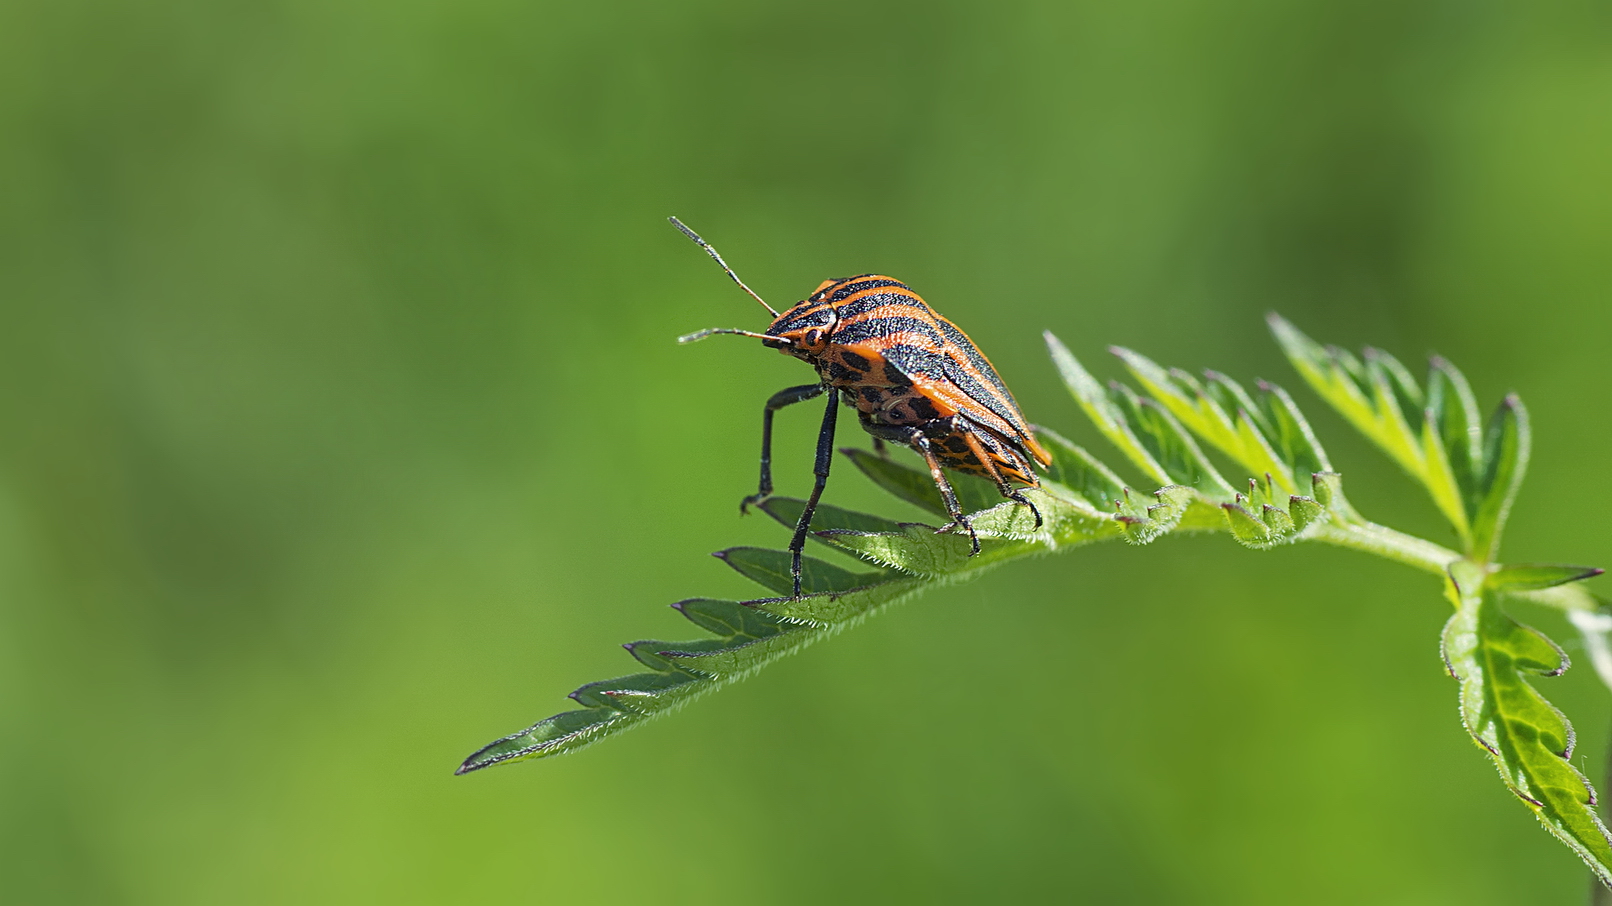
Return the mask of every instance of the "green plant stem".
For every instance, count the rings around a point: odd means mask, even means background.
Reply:
[[[1429,541],[1369,522],[1346,522],[1334,521],[1318,526],[1310,537],[1318,541],[1365,552],[1403,563],[1442,576],[1450,564],[1460,559],[1460,554]]]

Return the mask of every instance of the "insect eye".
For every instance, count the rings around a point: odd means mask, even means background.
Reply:
[[[822,341],[824,332],[820,329],[814,328],[807,331],[803,338],[805,346],[818,346]]]

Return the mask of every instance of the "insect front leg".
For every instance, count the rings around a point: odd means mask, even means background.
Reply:
[[[864,421],[863,427],[876,438],[910,445],[922,455],[926,462],[948,513],[952,519],[952,525],[960,526],[969,534],[971,545],[970,557],[980,552],[979,539],[966,515],[962,511],[953,489],[945,475],[939,460],[932,449],[929,438],[918,428],[907,426],[880,425]]]
[[[764,410],[759,488],[756,494],[744,498],[741,502],[741,513],[746,513],[751,505],[761,503],[772,495],[773,485],[771,473],[771,454],[773,417],[777,410],[792,404],[813,398],[824,392],[826,386],[821,383],[788,388],[774,394],[767,402]]]
[[[831,390],[819,437],[814,468],[815,484],[797,524],[789,549],[792,555],[791,575],[793,582],[793,597],[798,600],[801,596],[802,566],[803,551],[806,538],[815,509],[826,486],[831,466],[838,407],[838,393]],[[819,393],[823,388],[819,385]]]

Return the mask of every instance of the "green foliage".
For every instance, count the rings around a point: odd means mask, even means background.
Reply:
[[[1601,573],[1590,567],[1495,564],[1504,521],[1526,470],[1530,440],[1527,412],[1514,394],[1483,424],[1467,381],[1451,363],[1434,357],[1425,387],[1389,354],[1368,348],[1361,357],[1316,343],[1274,314],[1269,326],[1296,369],[1317,393],[1416,479],[1448,520],[1463,548],[1459,552],[1367,521],[1346,500],[1342,480],[1294,399],[1280,387],[1262,382],[1250,390],[1217,371],[1194,376],[1126,349],[1112,349],[1141,388],[1099,381],[1050,333],[1045,339],[1060,376],[1099,432],[1144,480],[1135,487],[1089,452],[1045,427],[1036,432],[1053,457],[1040,490],[1025,490],[1045,518],[1038,529],[1029,508],[1003,500],[991,484],[963,475],[953,481],[981,542],[973,557],[967,536],[929,524],[901,522],[824,505],[817,510],[811,536],[822,550],[864,565],[856,570],[816,557],[804,558],[801,598],[791,598],[790,555],[777,549],[731,548],[715,555],[775,596],[737,602],[694,598],[672,606],[710,636],[690,642],[639,641],[624,647],[648,671],[585,686],[570,695],[580,706],[482,748],[460,765],[460,774],[507,761],[566,753],[669,710],[850,625],[934,583],[962,580],[1008,560],[1111,539],[1144,545],[1175,531],[1219,531],[1251,549],[1315,540],[1384,556],[1444,577],[1455,611],[1442,636],[1445,661],[1460,684],[1461,717],[1473,740],[1490,754],[1509,788],[1602,879],[1612,883],[1612,839],[1596,815],[1590,784],[1569,763],[1574,735],[1569,722],[1524,679],[1524,675],[1555,676],[1567,668],[1567,657],[1543,635],[1512,620],[1501,608],[1502,598],[1524,599],[1566,610],[1612,681],[1606,609],[1575,582]],[[864,450],[846,449],[842,453],[873,483],[944,522],[946,510],[927,472]],[[786,527],[793,527],[805,504],[778,496],[760,508]],[[1229,481],[1210,455],[1221,455],[1239,480]]]
[[[1418,385],[1408,370],[1388,353],[1367,347],[1361,359],[1337,347],[1321,347],[1274,313],[1269,319],[1272,330],[1291,362],[1313,389],[1425,487],[1461,540],[1466,554],[1486,561],[1495,557],[1503,524],[1526,469],[1530,443],[1528,417],[1519,398],[1509,395],[1486,426],[1481,425],[1472,393],[1464,376],[1449,361],[1433,357],[1426,391]]]
[[[1465,560],[1450,565],[1446,590],[1457,610],[1445,627],[1441,647],[1450,672],[1460,681],[1461,719],[1474,740],[1491,755],[1506,785],[1535,812],[1543,826],[1581,856],[1603,882],[1612,883],[1612,839],[1594,810],[1595,796],[1587,779],[1570,764],[1576,736],[1569,722],[1526,681],[1523,675],[1557,676],[1568,668],[1568,659],[1561,649],[1537,631],[1516,622],[1499,609],[1495,589],[1481,566]]]

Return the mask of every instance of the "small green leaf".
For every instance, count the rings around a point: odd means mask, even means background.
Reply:
[[[691,674],[658,672],[632,675],[588,684],[572,692],[570,697],[586,707],[602,707],[644,714],[652,713],[664,701],[663,694],[678,687],[698,680]]]
[[[601,736],[614,725],[635,723],[643,718],[633,714],[606,708],[592,708],[565,712],[545,719],[524,730],[490,743],[469,756],[454,773],[460,775],[505,762],[578,750]]]
[[[1539,565],[1515,565],[1503,567],[1490,574],[1487,579],[1487,586],[1503,593],[1543,589],[1591,578],[1602,574],[1605,570],[1598,568],[1575,566]]]
[[[762,639],[785,632],[791,625],[768,613],[737,602],[703,598],[693,598],[670,605],[702,629],[730,639]]]
[[[1473,519],[1472,536],[1472,551],[1475,556],[1491,561],[1495,559],[1506,518],[1525,474],[1531,447],[1531,433],[1527,411],[1518,397],[1514,394],[1507,396],[1485,430],[1483,450],[1484,471],[1479,484],[1479,503]]]
[[[776,593],[786,595],[793,593],[792,555],[787,551],[753,547],[734,547],[713,554],[741,574]],[[810,557],[802,557],[801,589],[803,594],[840,592],[888,581],[896,576],[886,572],[853,572],[831,563]]]
[[[1220,506],[1225,513],[1230,530],[1235,539],[1244,545],[1258,549],[1268,546],[1272,538],[1272,534],[1268,526],[1238,503],[1225,503]]]
[[[1294,495],[1290,497],[1289,506],[1289,513],[1294,523],[1296,530],[1301,532],[1309,526],[1325,516],[1325,509],[1316,501],[1308,497]]]
[[[1603,882],[1612,884],[1612,840],[1595,811],[1595,797],[1588,780],[1571,765],[1574,734],[1566,719],[1525,680],[1524,673],[1553,677],[1568,668],[1566,656],[1543,635],[1510,619],[1500,608],[1492,590],[1485,590],[1483,568],[1462,560],[1451,566],[1446,589],[1457,610],[1444,629],[1442,650],[1450,673],[1460,681],[1461,719],[1474,740],[1490,754],[1508,787],[1531,809],[1546,828],[1582,858]]]
[[[1347,510],[1347,503],[1343,495],[1341,474],[1334,472],[1320,472],[1312,475],[1312,495],[1318,504],[1329,511]]]
[[[1274,537],[1286,539],[1297,533],[1294,521],[1285,511],[1269,504],[1264,504],[1261,510],[1261,518],[1269,529]]]

